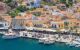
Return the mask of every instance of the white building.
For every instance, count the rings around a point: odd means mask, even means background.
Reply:
[[[12,19],[12,26],[11,24],[12,28],[12,29],[17,30],[24,30],[25,28],[25,26],[23,25],[25,21],[25,19],[14,19],[16,18]]]
[[[9,23],[5,21],[1,21],[0,19],[0,29],[4,30],[2,29],[8,29],[9,27]]]

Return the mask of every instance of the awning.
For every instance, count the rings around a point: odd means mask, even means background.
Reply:
[[[68,32],[70,31],[66,29],[62,29],[59,31],[64,32]]]

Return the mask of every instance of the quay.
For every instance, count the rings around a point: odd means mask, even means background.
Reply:
[[[43,29],[45,30],[38,30],[34,28],[35,29],[33,29],[29,28],[31,29],[20,30],[18,31],[10,29],[7,31],[6,30],[2,37],[4,39],[11,39],[20,37],[25,38],[27,37],[28,38],[34,39],[33,38],[38,40],[40,42],[38,43],[48,44],[52,44],[56,42],[59,42],[64,43],[70,45],[76,44],[74,45],[77,47],[79,47],[80,43],[80,41],[78,40],[80,37],[79,35],[71,34],[68,32],[61,33],[56,31],[48,30]]]

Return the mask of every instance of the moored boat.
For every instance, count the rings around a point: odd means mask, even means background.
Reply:
[[[10,30],[1,37],[4,39],[12,39],[20,37],[19,35],[14,32],[10,29]]]
[[[18,38],[20,36],[12,35],[3,35],[2,38],[5,39],[11,39]]]
[[[75,47],[80,47],[80,45],[76,45]]]
[[[53,44],[55,41],[48,38],[40,38],[39,41],[39,43],[48,44]]]

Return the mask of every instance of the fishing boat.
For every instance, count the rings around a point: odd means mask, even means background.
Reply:
[[[54,40],[50,40],[49,38],[40,38],[39,41],[39,43],[47,44],[51,44],[55,42]]]
[[[2,38],[5,39],[11,39],[18,38],[18,36],[14,35],[3,35]]]
[[[73,43],[69,43],[67,44],[71,47],[75,47],[77,45]]]
[[[80,44],[78,41],[74,41],[66,44],[69,45],[71,47],[78,47]]]
[[[14,32],[10,29],[10,30],[1,37],[4,39],[11,39],[18,38],[20,36]]]
[[[76,45],[75,47],[80,47],[80,45]]]

